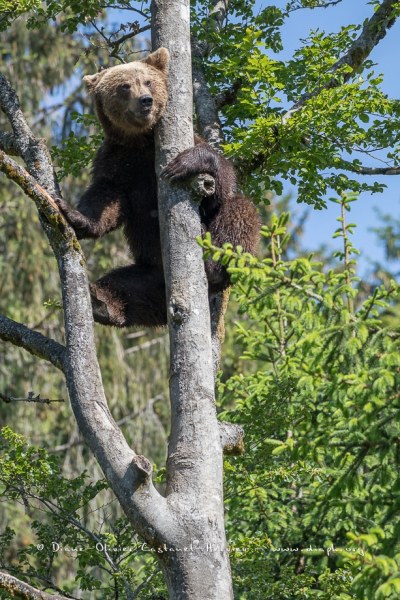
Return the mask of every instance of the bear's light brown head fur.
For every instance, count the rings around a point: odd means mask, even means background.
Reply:
[[[122,140],[144,134],[151,130],[164,113],[168,97],[167,80],[169,61],[169,53],[167,49],[160,48],[143,60],[115,66],[94,75],[83,77],[84,81],[90,94],[94,96],[97,114],[103,126],[106,136]]]

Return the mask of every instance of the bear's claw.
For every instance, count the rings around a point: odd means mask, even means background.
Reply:
[[[169,179],[173,181],[184,179],[203,173],[208,173],[213,176],[215,169],[213,163],[215,160],[211,149],[209,149],[203,143],[183,151],[174,158],[170,162],[161,172],[161,176]]]

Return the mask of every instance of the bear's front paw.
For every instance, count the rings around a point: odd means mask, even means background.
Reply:
[[[59,197],[55,197],[54,200],[61,213],[65,215],[70,209],[69,205],[61,198]]]
[[[203,173],[207,173],[214,176],[215,168],[214,162],[215,160],[214,155],[207,145],[200,144],[192,148],[187,149],[176,156],[162,171],[161,176],[169,179],[172,181],[182,180]]]
[[[161,176],[170,179],[171,181],[183,179],[195,174],[193,166],[194,167],[195,162],[193,159],[192,152],[192,148],[181,153],[172,160],[162,171]]]

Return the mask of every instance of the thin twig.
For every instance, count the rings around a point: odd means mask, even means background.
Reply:
[[[22,401],[22,402],[37,403],[45,404],[58,403],[65,402],[64,399],[55,399],[41,398],[39,394],[35,397],[33,391],[29,392],[27,397],[23,397],[19,398],[6,395],[0,392],[0,399],[7,403]]]

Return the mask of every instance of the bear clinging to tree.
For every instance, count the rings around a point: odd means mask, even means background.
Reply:
[[[80,200],[76,211],[60,199],[59,207],[79,238],[97,238],[123,225],[125,235],[134,259],[134,264],[113,270],[91,286],[94,319],[98,322],[119,327],[132,326],[158,326],[167,324],[166,304],[157,205],[157,184],[155,170],[154,126],[163,115],[168,97],[167,80],[169,53],[165,48],[161,48],[143,60],[112,67],[94,75],[83,77],[89,92],[94,98],[97,114],[104,130],[105,138],[94,160],[92,183]],[[196,146],[178,155],[164,170],[164,175],[172,180],[181,180],[205,172],[215,178],[215,195],[203,199],[200,208],[202,230],[210,232],[214,244],[220,246],[227,242],[242,246],[245,251],[254,253],[258,241],[259,223],[255,207],[250,200],[238,194],[234,169],[230,163],[197,137]],[[205,263],[210,295],[229,287],[229,278],[224,267],[210,260]]]

